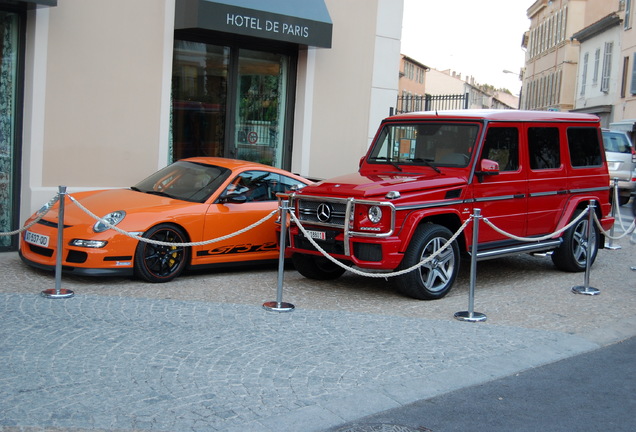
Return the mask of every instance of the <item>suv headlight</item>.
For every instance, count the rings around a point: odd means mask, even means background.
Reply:
[[[93,227],[93,231],[97,233],[103,232],[109,229],[109,226],[104,223],[105,222],[109,223],[109,224],[114,226],[118,224],[123,220],[126,215],[126,212],[122,210],[118,211],[115,211],[108,214],[101,218],[101,220],[96,222]]]
[[[371,222],[375,224],[379,223],[381,221],[382,217],[382,211],[380,207],[375,205],[368,208],[368,217]]]

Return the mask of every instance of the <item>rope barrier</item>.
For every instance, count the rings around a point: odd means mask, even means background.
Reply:
[[[541,237],[520,237],[507,232],[501,229],[496,226],[486,218],[483,218],[484,222],[492,228],[499,233],[512,239],[524,242],[532,242],[546,240],[550,239],[572,227],[586,215],[589,209],[585,209],[587,210],[578,215],[575,219],[565,226],[551,234],[546,235]]]
[[[310,242],[323,256],[342,268],[360,276],[365,276],[373,278],[387,278],[402,275],[414,270],[430,262],[448,248],[457,237],[463,232],[467,225],[471,222],[470,218],[466,220],[456,233],[439,249],[434,253],[425,259],[414,265],[406,269],[400,271],[387,273],[373,273],[363,272],[353,267],[348,266],[335,259],[319,246],[302,225],[292,210],[290,212],[291,217],[305,236]]]
[[[618,236],[611,236],[608,232],[604,230],[596,214],[594,214],[594,219],[595,223],[599,229],[604,235],[613,240],[617,240],[625,237],[635,232],[636,226],[636,218],[632,223],[627,229],[628,230],[624,230],[624,233]]]
[[[623,231],[623,234],[618,236],[613,236],[611,232],[609,233],[603,229],[595,213],[594,219],[597,226],[601,232],[611,240],[618,240],[627,236],[634,232],[636,228],[636,217],[632,222],[630,226],[626,229],[623,224],[621,213],[619,210],[617,213],[617,218],[620,226]],[[613,208],[616,209],[619,207],[618,198],[618,191],[616,187],[612,196],[613,204]]]
[[[27,230],[39,222],[48,212],[54,203],[55,204],[59,199],[59,195],[57,195],[53,198],[44,206],[45,210],[43,211],[41,210],[36,213],[39,216],[30,223],[19,229],[9,232],[0,232],[0,236],[9,236],[19,234]]]
[[[294,222],[316,250],[329,260],[340,267],[357,275],[375,278],[386,278],[398,276],[411,272],[427,264],[443,253],[459,236],[473,219],[469,217],[446,243],[439,249],[425,259],[407,269],[391,272],[365,272],[342,263],[327,252],[313,239],[291,209],[286,208]],[[281,208],[274,210],[256,222],[236,232],[205,241],[182,243],[164,242],[143,237],[121,229],[97,216],[83,205],[73,196],[67,194],[68,198],[81,210],[94,219],[102,223],[112,230],[136,240],[163,246],[176,246],[181,247],[202,246],[221,241],[237,236],[253,229],[270,219],[273,215],[282,210]],[[499,228],[487,218],[482,218],[485,223],[497,232],[502,235],[521,242],[535,242],[550,239],[569,229],[581,220],[589,211],[589,207],[569,223],[560,229],[550,234],[540,237],[523,237],[515,235]],[[39,222],[47,214],[49,210],[59,199],[58,194],[43,207],[44,211],[39,211],[36,219],[18,230],[4,233],[0,232],[0,236],[6,236],[20,234]],[[603,234],[612,239],[620,239],[634,232],[636,228],[636,220],[633,221],[629,228],[625,229],[619,214],[619,222],[624,231],[622,235],[613,238],[603,229],[596,214],[593,215],[595,222]]]
[[[270,219],[273,215],[279,211],[278,209],[274,210],[270,213],[258,221],[234,233],[205,241],[184,243],[169,242],[165,242],[154,240],[136,235],[121,229],[97,216],[85,207],[76,199],[70,195],[67,196],[83,211],[88,215],[98,221],[100,221],[111,229],[129,237],[137,240],[157,245],[166,246],[176,246],[180,247],[197,246],[201,246],[225,240],[244,233],[256,227]]]

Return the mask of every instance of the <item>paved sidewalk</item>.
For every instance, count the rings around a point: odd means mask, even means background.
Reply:
[[[54,287],[54,275],[25,267],[15,253],[0,253],[0,312],[3,318],[0,340],[0,431],[68,431],[321,431],[370,414],[504,376],[578,354],[636,335],[636,273],[628,268],[636,263],[636,247],[624,239],[618,242],[623,249],[600,252],[589,282],[602,293],[595,297],[571,294],[571,286],[583,284],[584,275],[555,271],[549,258],[520,256],[478,263],[475,310],[487,314],[486,323],[457,322],[452,315],[468,307],[468,262],[464,264],[454,290],[444,299],[425,303],[400,296],[382,279],[368,279],[348,273],[337,281],[321,282],[306,280],[290,269],[284,273],[284,299],[297,307],[290,313],[266,312],[260,305],[276,298],[277,272],[275,267],[190,274],[167,284],[150,284],[122,278],[100,279],[63,276],[62,287],[76,291],[74,298],[53,300],[40,297],[40,291]]]

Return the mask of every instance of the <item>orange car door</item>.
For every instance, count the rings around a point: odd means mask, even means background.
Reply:
[[[278,202],[271,190],[269,180],[273,174],[265,171],[247,171],[236,176],[221,195],[221,199],[210,205],[205,216],[204,229],[204,239],[208,240],[217,238],[242,231],[278,209]],[[277,235],[275,222],[278,214],[272,214],[270,218],[259,225],[237,235],[195,249],[195,260],[197,264],[273,259],[278,259]]]

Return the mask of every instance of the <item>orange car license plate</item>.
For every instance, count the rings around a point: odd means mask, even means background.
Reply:
[[[39,234],[28,231],[26,231],[25,234],[24,240],[29,243],[35,245],[44,247],[48,247],[49,243],[49,237],[44,235]]]

